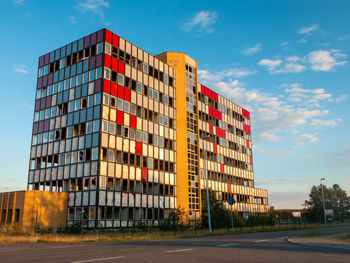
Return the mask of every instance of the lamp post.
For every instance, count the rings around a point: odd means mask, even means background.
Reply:
[[[203,144],[204,162],[204,171],[206,179],[206,195],[207,203],[208,217],[208,221],[209,233],[213,232],[212,231],[211,224],[210,205],[209,200],[208,183],[208,178],[206,170],[206,148],[204,144],[204,140],[210,137],[210,135],[205,135],[201,137],[201,140],[203,140]]]
[[[325,205],[324,194],[323,190],[323,186],[322,182],[326,179],[325,178],[321,178],[320,180],[321,184],[321,188],[322,198],[323,206],[324,218],[324,222],[326,226],[327,224],[326,216]]]

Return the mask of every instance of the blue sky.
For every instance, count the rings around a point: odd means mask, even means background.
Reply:
[[[256,186],[269,189],[270,204],[278,208],[300,208],[311,186],[318,183],[323,176],[327,186],[338,183],[350,194],[350,88],[349,58],[350,54],[350,36],[349,1],[210,1],[131,1],[93,0],[57,1],[1,0],[0,7],[1,60],[0,69],[2,82],[0,112],[1,123],[0,138],[0,191],[22,189],[26,187],[34,98],[38,60],[39,56],[93,32],[105,27],[154,55],[167,51],[185,52],[199,61],[199,79],[204,84],[251,111],[254,155],[254,167]]]

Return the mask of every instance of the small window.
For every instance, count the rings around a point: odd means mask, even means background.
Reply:
[[[102,67],[100,67],[96,69],[96,79],[98,79],[102,77]]]
[[[120,74],[118,74],[118,84],[124,86],[124,76]]]
[[[110,123],[109,131],[111,134],[115,134],[115,123],[111,122]]]
[[[123,130],[123,136],[127,138],[129,137],[129,129],[126,127],[124,127]]]
[[[97,44],[97,55],[102,53],[103,49],[103,42],[101,42]]]
[[[108,105],[109,105],[109,95],[108,94],[104,94],[103,97],[103,104]]]
[[[147,137],[148,134],[144,132],[143,135],[143,142],[146,143],[148,142],[148,135]]]
[[[128,113],[129,113],[129,106],[130,106],[129,102],[125,101],[124,104],[124,111]]]
[[[148,92],[149,97],[152,98],[153,98],[153,90],[151,89],[149,89]]]
[[[106,42],[105,45],[105,53],[109,55],[111,55],[111,45],[110,44]]]
[[[116,106],[116,98],[111,96],[110,101],[110,106],[115,108]]]
[[[133,140],[135,139],[135,130],[134,129],[130,129],[129,132],[129,138]]]
[[[154,91],[154,95],[153,93],[154,96],[153,96],[155,100],[158,100],[158,91]]]
[[[123,108],[123,100],[119,99],[118,100],[118,110],[121,110],[122,112]]]
[[[140,131],[136,131],[136,139],[137,141],[141,141],[141,132]]]
[[[110,69],[106,68],[104,68],[104,78],[110,80]]]
[[[102,131],[104,132],[108,132],[108,121],[104,120],[103,119]]]
[[[142,93],[142,84],[141,83],[137,83],[137,91],[138,93]]]
[[[143,70],[147,75],[148,73],[148,65],[147,64],[143,64]]]

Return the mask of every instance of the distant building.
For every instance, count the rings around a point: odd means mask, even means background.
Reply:
[[[201,197],[206,185],[204,166],[207,170],[209,189],[215,192],[216,198],[223,200],[233,197],[237,201],[233,208],[242,213],[267,212],[268,199],[267,190],[254,188],[251,130],[251,122],[249,112],[198,82],[197,61],[183,53],[166,52],[154,57],[108,30],[103,29],[44,55],[39,58],[38,77],[36,92],[33,130],[28,181],[28,189],[33,190],[68,193],[67,220],[68,225],[80,220],[83,214],[85,227],[105,228],[133,226],[140,219],[150,225],[156,224],[181,207],[185,212],[186,221],[201,220]]]
[[[32,191],[18,191],[14,192],[0,193],[0,208],[1,214],[0,221],[0,225],[20,226],[25,230],[32,230],[36,227],[41,228],[59,228],[57,227],[65,228],[66,224],[67,212],[68,194],[63,192],[53,192],[30,190]]]

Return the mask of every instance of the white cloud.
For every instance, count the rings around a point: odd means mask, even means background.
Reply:
[[[282,61],[283,60],[278,59],[274,60],[267,59],[263,59],[258,62],[259,65],[268,67],[269,70],[272,71],[277,67],[281,65]]]
[[[318,142],[319,138],[314,134],[313,134],[304,133],[294,137],[295,144],[300,146],[304,146],[306,142],[307,143],[314,143]]]
[[[307,35],[314,31],[318,30],[319,29],[319,25],[317,24],[307,27],[304,27],[300,29],[299,29],[297,33],[300,34],[305,34]]]
[[[284,61],[281,59],[272,60],[266,58],[259,61],[258,64],[265,67],[269,70],[271,74],[288,73],[297,73],[302,72],[308,69],[316,71],[329,71],[333,70],[337,66],[342,66],[347,63],[344,59],[346,55],[335,49],[331,49],[330,51],[326,50],[320,50],[311,52],[306,56],[301,57],[293,55],[285,58]]]
[[[308,41],[305,39],[301,39],[296,42],[298,43],[306,43]]]
[[[242,53],[247,56],[249,56],[259,52],[262,51],[261,44],[262,43],[259,43],[257,44],[252,47],[248,48],[244,50],[242,50]]]
[[[21,66],[16,66],[14,67],[14,71],[22,74],[26,74],[29,72],[23,68],[25,68],[25,65],[19,65]]]
[[[200,70],[199,68],[198,72],[199,78],[205,81],[219,81],[223,78],[227,77],[232,78],[239,78],[255,74],[257,72],[255,71],[254,71],[242,68],[232,68],[221,71],[212,73],[207,70]]]
[[[308,57],[308,61],[310,64],[311,68],[315,71],[330,71],[335,67],[344,65],[348,62],[344,61],[337,61],[336,59],[337,57],[341,57],[345,54],[342,54],[336,51],[318,50],[319,51],[314,51],[309,53]]]
[[[335,102],[339,102],[343,101],[347,99],[347,95],[343,95],[339,96],[339,97],[335,99]]]
[[[300,64],[292,63],[286,63],[283,68],[282,68],[278,70],[273,71],[273,73],[297,73],[305,71],[307,69],[306,66]]]
[[[98,14],[102,16],[103,16],[103,8],[107,8],[109,7],[109,3],[107,1],[103,0],[86,0],[84,1],[79,1],[76,7],[79,11],[85,12],[87,11],[92,13],[96,15]]]
[[[18,5],[22,5],[24,2],[24,0],[12,0],[13,3]]]
[[[213,32],[214,30],[212,26],[214,25],[218,17],[217,12],[213,11],[200,11],[188,22],[184,25],[184,29],[185,31],[189,31],[196,27],[198,27],[200,31],[202,31],[209,34]]]
[[[312,119],[311,125],[314,126],[321,127],[332,126],[336,126],[343,120],[341,119],[324,120],[320,119],[314,119],[313,121]]]
[[[274,142],[291,139],[300,134],[304,134],[303,130],[307,127],[312,127],[317,130],[323,127],[333,127],[330,122],[323,121],[330,113],[326,107],[326,103],[334,102],[331,94],[324,89],[308,89],[304,88],[298,83],[285,84],[281,86],[283,88],[281,93],[277,95],[264,92],[257,89],[249,89],[244,82],[229,77],[225,74],[212,73],[208,70],[199,70],[198,73],[200,82],[238,104],[251,111],[253,127],[257,143]],[[316,142],[316,138],[309,138],[307,141],[307,136],[303,135],[303,144]],[[279,63],[268,62],[264,64],[273,66]]]
[[[76,24],[77,22],[77,18],[74,16],[69,16],[68,18],[71,24]]]
[[[265,140],[267,141],[274,142],[279,142],[280,140],[280,138],[275,134],[266,132],[262,132],[261,134],[260,132],[260,137]]]

